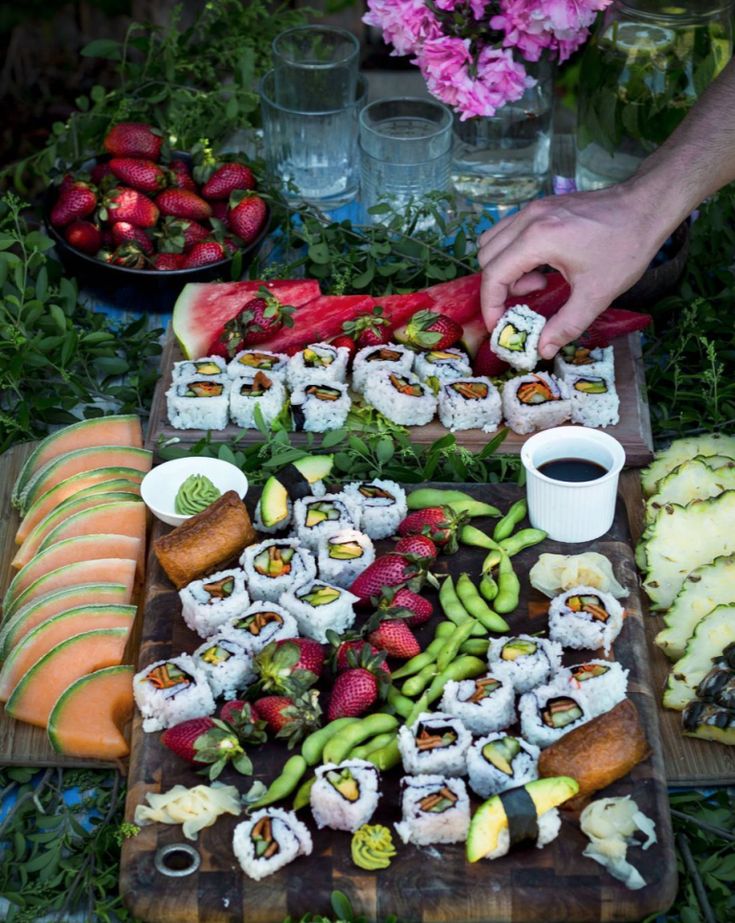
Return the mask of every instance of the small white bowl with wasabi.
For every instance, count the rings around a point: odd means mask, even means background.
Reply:
[[[154,516],[168,525],[177,526],[209,506],[227,491],[234,490],[242,500],[248,491],[248,478],[238,467],[227,461],[205,457],[191,457],[178,459],[162,463],[151,469],[141,482],[141,497]]]

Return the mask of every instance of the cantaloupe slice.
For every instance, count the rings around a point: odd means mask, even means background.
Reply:
[[[44,494],[29,508],[18,529],[15,538],[16,544],[21,544],[37,524],[64,501],[84,491],[102,488],[107,489],[106,484],[110,484],[109,489],[116,489],[124,483],[129,482],[135,485],[139,485],[145,473],[132,468],[117,466],[110,466],[90,471],[82,472],[65,479]]]
[[[70,684],[83,675],[103,668],[121,663],[128,632],[124,627],[94,630],[78,634],[61,642],[33,664],[16,686],[5,706],[6,714],[13,718],[41,727],[46,727],[51,710],[62,693]]]
[[[41,521],[27,537],[17,552],[11,563],[12,567],[18,570],[27,564],[39,549],[46,536],[58,526],[77,513],[117,501],[135,502],[139,500],[139,494],[130,491],[94,492],[90,493],[86,492],[70,497]],[[104,484],[96,487],[104,487]]]
[[[106,533],[73,537],[57,543],[37,554],[34,559],[16,574],[6,592],[3,606],[5,617],[9,614],[10,609],[16,609],[19,596],[34,583],[46,574],[69,564],[101,558],[124,558],[138,561],[141,551],[142,540],[138,537]],[[43,592],[47,592],[54,587],[49,587]]]
[[[100,504],[73,514],[58,524],[40,542],[39,552],[43,552],[55,544],[71,538],[94,534],[117,534],[145,538],[146,518],[146,507],[139,499],[133,499]]]
[[[70,756],[113,761],[128,755],[129,748],[122,731],[131,718],[133,711],[132,683],[134,668],[128,665],[119,665],[104,668],[81,677],[72,683],[64,690],[51,711],[48,721],[48,736],[54,751]]]
[[[128,605],[131,600],[131,588],[119,583],[86,583],[63,588],[32,601],[18,610],[0,626],[0,662],[5,658],[10,650],[35,627],[58,613],[81,606],[94,605]]]
[[[15,506],[27,483],[38,470],[50,461],[70,451],[98,446],[114,445],[136,447],[142,447],[143,443],[140,419],[134,415],[113,415],[81,421],[51,434],[42,440],[23,465],[13,489],[12,500]]]
[[[152,461],[152,453],[144,449],[124,446],[109,445],[79,449],[65,453],[45,464],[34,473],[21,492],[18,503],[23,516],[36,500],[63,480],[84,471],[93,471],[97,468],[115,466],[132,467],[144,472],[150,471]]]
[[[5,618],[10,619],[14,613],[30,603],[62,588],[93,582],[112,582],[124,584],[131,598],[135,584],[135,578],[137,567],[136,558],[108,558],[87,559],[64,565],[42,575],[16,596],[4,609]]]
[[[80,607],[62,612],[39,624],[11,650],[0,671],[0,701],[7,701],[17,684],[34,663],[61,642],[78,634],[95,629],[120,628],[130,632],[137,608],[133,606],[105,606],[93,605]]]

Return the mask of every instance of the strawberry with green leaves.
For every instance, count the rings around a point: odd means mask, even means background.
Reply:
[[[467,513],[458,513],[447,506],[436,506],[414,511],[408,514],[398,526],[398,534],[403,537],[413,535],[425,535],[446,554],[454,554],[458,549],[458,536],[461,529],[469,519]]]
[[[355,632],[339,635],[330,629],[327,633],[327,637],[332,647],[330,661],[333,671],[337,673],[347,669],[362,667],[372,671],[380,670],[390,676],[390,670],[385,662],[385,654],[376,647],[370,644]]]
[[[228,215],[228,226],[231,231],[247,244],[252,242],[258,235],[266,220],[267,210],[264,200],[255,193],[247,192],[240,199],[240,192],[233,194]]]
[[[433,613],[432,603],[424,597],[405,587],[396,588],[385,588],[381,596],[376,602],[378,611],[384,616],[395,618],[402,618],[411,628],[418,627],[430,620]]]
[[[296,690],[306,690],[318,680],[323,668],[325,656],[322,647],[317,641],[307,638],[297,638],[270,643],[255,657],[255,666],[258,676],[256,687],[259,691],[291,694]]]
[[[201,188],[202,196],[208,200],[227,200],[235,190],[255,190],[256,182],[252,170],[246,165],[234,162],[228,162],[217,167]]]
[[[173,159],[169,165],[169,174],[168,172],[169,185],[181,189],[186,189],[197,193],[197,186],[192,176],[188,165],[185,161],[178,159]]]
[[[463,337],[463,327],[450,317],[430,310],[422,310],[415,313],[406,325],[397,329],[394,333],[395,340],[420,349],[431,350],[444,350],[454,345]]]
[[[198,222],[188,219],[182,219],[166,216],[154,232],[154,236],[157,240],[159,251],[178,253],[187,252],[197,243],[213,236],[211,230]]]
[[[109,192],[103,200],[99,213],[100,219],[104,221],[117,222],[128,222],[140,228],[151,228],[155,226],[159,217],[159,210],[153,201],[140,191],[128,188],[116,187]]]
[[[434,543],[427,535],[419,534],[412,534],[399,539],[394,549],[395,552],[401,554],[409,554],[424,558],[437,558],[438,550]]]
[[[277,737],[287,740],[289,750],[306,735],[320,726],[322,713],[319,703],[319,693],[313,689],[301,695],[271,695],[258,698],[254,704],[258,713]]]
[[[408,555],[389,553],[379,557],[358,576],[348,590],[359,598],[360,603],[366,604],[374,597],[379,597],[385,587],[398,587],[405,586],[413,590],[419,590],[427,576],[427,568],[431,561]]]
[[[88,184],[82,181],[75,181],[69,182],[65,180],[59,190],[59,194],[50,214],[50,223],[56,227],[63,227],[78,219],[84,218],[93,212],[97,204],[97,195],[94,189]]]
[[[112,158],[108,165],[110,170],[118,180],[127,186],[148,193],[157,193],[167,185],[167,178],[162,168],[152,161],[134,158]]]
[[[367,636],[371,644],[386,652],[389,657],[398,659],[407,660],[421,653],[421,648],[411,629],[405,620],[401,618],[390,618],[378,613],[366,624]]]
[[[354,320],[345,322],[341,325],[345,335],[351,337],[355,344],[357,349],[361,349],[372,346],[382,345],[390,341],[390,327],[389,322],[383,315],[383,307],[375,306],[371,313],[361,315]]]
[[[359,666],[346,669],[337,675],[333,684],[329,700],[327,715],[329,721],[342,717],[357,717],[369,711],[376,701],[384,696],[388,685],[388,675],[382,669],[370,669]]]
[[[143,229],[129,222],[120,221],[113,224],[110,229],[113,242],[115,246],[120,246],[131,242],[136,243],[144,254],[151,255],[154,249],[153,242]]]
[[[236,317],[226,323],[220,338],[225,345],[230,356],[234,356],[241,349],[267,341],[284,327],[292,327],[294,323],[292,316],[296,308],[284,304],[265,287],[261,287],[256,297],[248,301]]]
[[[182,269],[190,269],[208,265],[219,261],[225,258],[228,254],[223,245],[217,241],[211,240],[206,240],[195,243],[186,255],[184,261]]]
[[[115,125],[109,130],[104,139],[103,144],[106,151],[114,157],[126,157],[143,158],[155,161],[159,159],[163,142],[160,132],[145,123],[123,122]]]
[[[252,774],[253,766],[244,749],[245,744],[261,745],[266,739],[262,721],[251,721],[252,716],[242,713],[236,725],[210,717],[193,718],[165,730],[161,736],[161,742],[169,749],[188,762],[205,766],[201,772],[212,780],[218,777],[226,765],[231,764],[239,772],[246,775]]]

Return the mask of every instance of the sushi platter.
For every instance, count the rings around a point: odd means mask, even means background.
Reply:
[[[314,850],[260,881],[243,875],[233,850],[233,832],[239,820],[226,814],[201,832],[193,844],[200,863],[190,874],[174,876],[159,871],[155,856],[161,848],[182,843],[181,829],[154,822],[123,844],[120,887],[127,905],[135,915],[153,923],[195,923],[245,920],[266,923],[328,909],[330,892],[336,888],[347,894],[356,912],[376,919],[393,912],[402,920],[549,921],[637,920],[668,907],[676,890],[676,871],[656,702],[646,652],[645,630],[626,512],[619,501],[612,529],[588,548],[607,556],[618,580],[627,590],[624,626],[607,656],[628,670],[628,696],[636,708],[651,753],[604,790],[604,797],[633,795],[640,811],[654,822],[658,841],[647,850],[635,849],[629,857],[648,885],[631,891],[583,854],[587,840],[577,825],[575,812],[564,811],[560,835],[542,849],[520,848],[492,861],[467,863],[464,844],[403,845],[394,834],[397,852],[388,868],[366,872],[351,862],[349,834],[327,828],[316,831],[308,807],[297,815],[312,831]],[[181,618],[181,599],[152,551],[148,558],[139,670],[196,648],[201,641]],[[132,738],[126,819],[131,821],[147,794],[167,792],[175,785],[193,786],[202,778],[161,743],[161,734],[144,732],[142,716],[136,708]],[[530,587],[527,573],[542,552],[560,553],[570,549],[548,539],[517,554],[513,560],[521,585],[520,605],[508,618],[513,634],[533,635],[546,629],[549,599]],[[381,797],[371,823],[384,824],[392,830],[400,814],[399,768],[380,774]],[[255,777],[269,785],[292,752],[283,743],[272,741],[250,751]],[[478,572],[486,551],[462,545],[456,554],[439,557],[432,568],[438,577]],[[507,510],[523,493],[514,485],[459,485],[476,499]],[[432,620],[415,631],[423,649],[440,619],[436,592],[427,587],[422,593],[435,605]],[[253,781],[226,767],[220,779],[244,793]],[[584,662],[585,652],[565,651],[564,665]],[[153,543],[172,532],[158,521],[153,527]],[[392,548],[390,539],[375,541],[378,555]],[[260,491],[250,491],[246,502],[251,511]],[[291,808],[290,797],[281,806]],[[477,519],[480,529],[489,524]]]

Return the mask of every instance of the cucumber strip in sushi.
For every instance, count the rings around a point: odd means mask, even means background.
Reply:
[[[321,541],[332,535],[345,529],[358,529],[360,521],[360,511],[358,505],[345,494],[328,494],[318,497],[306,497],[295,502],[293,509],[293,525],[296,536],[302,545],[314,553],[318,551]]]
[[[280,376],[259,370],[253,373],[233,379],[230,394],[230,415],[234,423],[245,429],[257,429],[256,408],[260,410],[264,423],[268,426],[278,417],[286,400],[286,390]]]
[[[476,428],[489,432],[496,430],[500,424],[502,417],[501,396],[489,378],[464,376],[456,380],[444,383],[438,394],[439,417],[443,425],[452,431]]]
[[[571,415],[571,403],[567,384],[546,372],[538,372],[528,375],[514,378],[505,382],[502,392],[502,401],[503,415],[507,423],[515,433],[524,434],[557,426],[569,420]]]
[[[515,305],[507,310],[497,323],[491,335],[490,348],[492,352],[515,369],[529,371],[535,368],[539,361],[538,346],[539,339],[546,322],[545,318],[526,305]]]
[[[230,380],[225,374],[208,378],[201,377],[174,382],[166,393],[168,418],[172,426],[179,429],[198,429],[221,430],[228,425]]]
[[[602,648],[607,654],[623,626],[624,609],[613,596],[590,586],[576,586],[557,596],[552,600],[549,610],[549,638],[567,648],[596,650]]]
[[[246,650],[253,656],[273,641],[284,640],[298,637],[298,627],[292,615],[278,604],[264,600],[256,600],[241,614],[232,618],[222,626],[220,634],[225,637],[231,638],[241,643]]]
[[[570,376],[580,374],[604,377],[614,382],[614,353],[613,346],[588,348],[573,343],[563,347],[554,358],[554,372],[559,378],[566,379]]]
[[[488,674],[474,679],[447,682],[439,706],[440,711],[458,718],[473,734],[485,734],[508,727],[515,722],[515,693],[511,682]]]
[[[268,539],[260,543],[247,547],[240,559],[240,563],[246,574],[248,589],[252,599],[277,601],[283,592],[293,590],[312,581],[316,575],[316,563],[310,551],[304,547],[295,539]]]
[[[472,740],[471,734],[459,719],[440,712],[422,712],[410,728],[404,725],[399,729],[398,742],[404,769],[408,773],[414,775],[429,773],[450,776],[458,776],[466,773],[466,754]]]
[[[470,787],[481,797],[486,798],[538,778],[538,764],[540,749],[520,737],[498,732],[480,738],[473,743],[467,754],[467,764]]]
[[[218,378],[226,373],[226,363],[220,356],[209,356],[194,360],[181,361],[173,363],[172,382],[181,382],[199,378],[212,380]]]
[[[407,503],[405,491],[394,481],[376,478],[370,481],[348,483],[343,490],[343,494],[357,503],[361,511],[359,528],[374,541],[396,534],[399,523],[407,516]]]
[[[215,709],[215,702],[206,676],[193,658],[185,653],[180,656],[155,662],[137,673],[133,679],[133,690],[134,698],[143,718],[143,731],[150,732],[170,727],[188,719],[211,715]]]
[[[287,591],[280,598],[280,604],[292,614],[297,623],[300,634],[322,643],[328,643],[327,631],[331,629],[338,634],[342,634],[352,626],[355,620],[354,603],[358,601],[358,597],[342,588],[317,580],[294,591]]]
[[[296,430],[321,433],[339,428],[345,424],[351,407],[351,401],[347,385],[341,382],[320,383],[308,381],[300,388],[292,392],[290,403],[293,423]]]
[[[192,657],[206,678],[215,698],[233,699],[256,678],[251,654],[241,641],[220,634],[208,639],[193,652]]]
[[[253,812],[250,818],[236,826],[233,837],[233,850],[244,873],[254,880],[259,880],[279,870],[301,855],[310,855],[312,851],[312,839],[308,829],[297,817],[295,813],[272,807]]]
[[[522,736],[528,741],[542,749],[554,743],[570,731],[588,722],[593,716],[593,711],[583,691],[570,688],[564,677],[560,676],[552,683],[539,687],[521,696],[519,704],[519,715]]]
[[[193,581],[178,592],[182,603],[182,614],[185,624],[204,639],[217,633],[222,625],[230,618],[245,610],[250,605],[250,599],[245,587],[245,573],[240,567],[217,572],[203,579]]]
[[[433,418],[437,407],[437,401],[430,387],[422,382],[417,376],[411,373],[399,373],[382,368],[368,377],[364,385],[364,399],[388,419],[395,423],[408,426],[428,424]]]
[[[472,370],[468,355],[458,348],[449,348],[444,350],[435,350],[419,353],[416,357],[414,368],[414,372],[424,383],[433,377],[443,384],[454,380],[471,376]]]
[[[612,380],[602,375],[594,376],[586,372],[569,375],[564,379],[568,387],[571,403],[571,418],[573,422],[592,427],[605,427],[617,424],[619,420],[619,398]]]
[[[296,390],[308,383],[328,384],[332,382],[344,382],[351,352],[345,347],[335,347],[327,343],[320,342],[311,344],[295,354],[289,359],[286,371],[288,385],[292,390]]]
[[[334,763],[326,763],[315,770],[316,778],[310,792],[310,801],[312,813],[319,828],[328,827],[332,829],[354,832],[361,826],[369,821],[375,811],[380,795],[378,788],[379,776],[377,768],[371,763],[364,760],[355,759]]]
[[[419,845],[460,842],[466,839],[470,818],[469,800],[464,780],[437,775],[408,776],[401,779],[402,822],[394,824],[396,831],[404,842]]]

